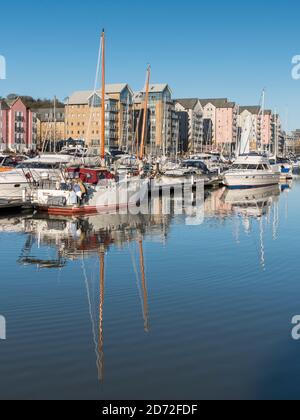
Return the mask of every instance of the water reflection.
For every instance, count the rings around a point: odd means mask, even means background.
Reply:
[[[278,239],[280,189],[275,187],[248,190],[231,190],[221,189],[206,193],[204,205],[201,209],[192,206],[184,208],[184,214],[180,216],[174,214],[177,200],[182,199],[176,196],[171,199],[155,198],[150,203],[152,211],[147,215],[100,215],[70,218],[50,216],[46,217],[38,214],[20,215],[0,218],[0,232],[25,234],[24,245],[17,260],[20,265],[34,265],[39,269],[64,269],[69,261],[80,260],[86,289],[94,343],[99,382],[105,381],[105,359],[104,355],[105,331],[104,319],[105,311],[105,294],[106,288],[105,275],[107,264],[106,257],[112,247],[129,248],[142,308],[144,334],[150,333],[150,310],[148,300],[147,275],[145,261],[144,240],[149,239],[159,242],[163,246],[167,244],[173,224],[184,222],[193,228],[207,222],[221,224],[228,220],[232,221],[233,236],[238,244],[242,229],[246,235],[258,235],[260,265],[266,270],[266,253],[264,239],[266,226],[271,225],[273,241]],[[96,257],[99,261],[97,274],[99,295],[95,298],[95,293],[86,263],[92,257]],[[50,248],[55,251],[55,256],[50,258],[40,255],[43,248]],[[258,231],[253,227],[258,226]]]

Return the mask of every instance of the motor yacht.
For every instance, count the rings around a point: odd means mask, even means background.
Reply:
[[[10,155],[0,154],[0,173],[2,172],[6,172],[11,170],[14,168],[23,161],[28,159],[26,156],[22,155]]]
[[[61,170],[67,165],[75,164],[76,163],[81,164],[82,160],[69,155],[46,154],[22,162],[12,169],[11,170],[0,173],[0,198],[15,198],[22,199],[23,195],[23,190],[30,184],[36,184],[43,179],[47,179],[55,181],[61,179]]]
[[[238,156],[231,169],[224,173],[224,185],[230,188],[242,189],[243,188],[249,188],[264,187],[272,185],[279,185],[281,172],[273,170],[268,159],[264,156],[254,153]]]

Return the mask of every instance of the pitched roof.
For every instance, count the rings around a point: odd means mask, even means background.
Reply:
[[[149,94],[154,93],[163,93],[167,88],[172,94],[172,92],[168,84],[151,84],[153,85],[149,85]],[[146,88],[145,88],[141,91],[134,92],[133,97],[135,103],[140,103],[144,100],[145,96]]]
[[[41,122],[48,122],[49,120],[52,121],[54,112],[53,108],[41,108],[36,110],[35,111],[37,115],[37,116]],[[56,121],[58,122],[62,122],[64,121],[65,109],[66,108],[56,108]]]
[[[217,104],[217,108],[235,108],[236,104],[235,102],[228,102],[218,105]]]
[[[8,110],[9,108],[9,107],[6,100],[4,99],[0,99],[0,109],[3,110]]]
[[[94,92],[93,90],[87,90],[85,91],[75,91],[69,98],[67,102],[70,105],[83,105],[88,103],[88,99],[91,97]],[[112,94],[120,94],[126,88],[128,88],[132,94],[132,91],[128,84],[123,83],[125,84],[109,84],[105,86],[105,91],[107,95]],[[96,93],[101,96],[101,90],[97,90]]]
[[[20,98],[15,98],[13,99],[5,99],[5,101],[7,105],[7,106],[11,108]]]
[[[168,84],[150,84],[149,87],[149,93],[161,93],[166,89],[168,88],[171,92],[171,90]],[[144,87],[142,91],[143,93],[146,92],[146,87]]]
[[[216,107],[220,107],[226,103],[228,103],[228,98],[210,98],[206,99],[199,99],[202,106],[204,107],[210,103]]]
[[[199,101],[199,99],[195,98],[189,98],[191,99],[185,98],[187,99],[176,99],[175,102],[180,104],[183,108],[188,109],[194,109],[197,104]]]
[[[239,109],[240,114],[245,111],[247,110],[248,111],[252,114],[256,115],[260,114],[262,110],[261,106],[241,106]],[[264,110],[264,115],[272,115],[272,111],[270,110]]]
[[[261,107],[259,106],[241,106],[239,109],[240,114],[244,112],[245,111],[247,111],[251,113],[251,114],[255,114],[256,115],[260,113]]]

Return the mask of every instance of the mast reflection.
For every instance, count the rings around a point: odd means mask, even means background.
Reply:
[[[238,244],[243,231],[248,235],[253,234],[253,224],[258,226],[259,257],[262,268],[266,270],[266,256],[265,237],[267,223],[271,227],[273,241],[278,238],[280,215],[279,201],[280,189],[273,187],[235,191],[222,189],[206,192],[204,206],[204,222],[196,206],[185,206],[182,216],[178,216],[174,210],[181,197],[173,197],[168,199],[160,197],[152,199],[150,205],[151,211],[145,215],[118,214],[108,215],[97,215],[85,217],[59,217],[34,214],[0,218],[0,232],[20,233],[25,235],[25,241],[18,262],[23,265],[33,265],[40,269],[62,269],[71,261],[81,260],[87,293],[88,303],[95,349],[98,378],[102,384],[105,379],[105,313],[106,271],[109,267],[106,260],[106,256],[112,248],[124,249],[133,246],[137,253],[136,258],[139,262],[139,271],[137,261],[133,261],[140,293],[142,309],[143,330],[147,335],[150,331],[149,301],[144,243],[147,240],[156,241],[163,246],[167,245],[170,231],[173,223],[189,221],[191,228],[197,229],[197,222],[221,226],[228,220],[232,221],[235,239]],[[85,261],[94,256],[97,261],[97,288],[99,294],[95,300],[85,265]],[[39,256],[43,248],[54,250],[56,256],[43,258]],[[196,223],[191,224],[191,217]]]

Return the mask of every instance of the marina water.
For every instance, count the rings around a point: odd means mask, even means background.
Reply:
[[[1,279],[0,284],[0,315],[6,322],[6,340],[0,340],[0,394],[2,399],[133,399],[298,398],[300,383],[300,342],[292,339],[292,318],[300,313],[299,244],[300,182],[296,179],[291,186],[255,191],[232,192],[221,189],[206,194],[204,221],[188,208],[183,216],[163,214],[164,203],[159,198],[153,203],[154,213],[146,216],[94,216],[86,218],[48,218],[30,213],[1,215],[0,226]]]

